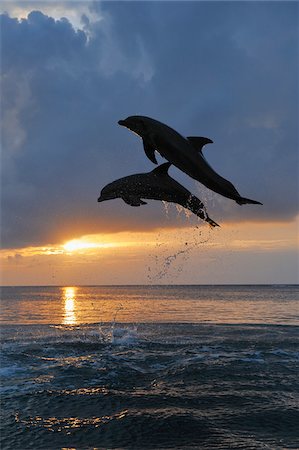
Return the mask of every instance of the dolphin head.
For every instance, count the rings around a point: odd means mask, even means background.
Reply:
[[[102,189],[100,196],[97,201],[100,202],[113,199],[118,198],[118,195],[115,188],[114,189],[113,183],[110,183]]]
[[[118,124],[125,127],[129,129],[133,132],[140,136],[142,136],[146,130],[145,120],[146,118],[142,116],[130,116],[124,120],[120,120],[119,119]]]

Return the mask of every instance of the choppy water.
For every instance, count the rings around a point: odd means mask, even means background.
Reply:
[[[6,288],[2,289],[2,357],[1,370],[2,430],[1,437],[2,449],[102,449],[106,448],[159,449],[169,448],[184,449],[299,449],[298,426],[298,317],[298,286],[174,286],[163,287]]]

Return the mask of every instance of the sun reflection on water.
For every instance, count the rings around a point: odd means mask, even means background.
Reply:
[[[63,324],[66,325],[73,325],[77,323],[76,310],[76,302],[75,298],[76,288],[74,287],[65,287],[63,289],[64,311]]]

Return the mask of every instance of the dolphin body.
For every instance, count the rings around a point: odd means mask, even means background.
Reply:
[[[136,174],[119,179],[107,185],[102,190],[98,202],[109,200],[117,198],[122,198],[124,202],[132,206],[138,206],[147,204],[141,199],[148,199],[164,201],[178,204],[189,210],[196,215],[214,227],[219,225],[210,218],[207,213],[204,205],[199,199],[168,175],[168,169],[172,163],[164,163],[148,173]]]
[[[120,120],[118,124],[126,127],[138,135],[142,138],[145,152],[148,157],[153,163],[157,164],[155,153],[155,149],[167,160],[194,179],[200,182],[213,191],[225,197],[235,200],[239,205],[246,204],[261,204],[260,202],[246,198],[241,197],[233,184],[216,173],[208,163],[202,153],[202,147],[207,144],[214,142],[208,138],[202,137],[189,137],[185,138],[170,127],[156,120],[143,116],[131,116],[124,120]]]

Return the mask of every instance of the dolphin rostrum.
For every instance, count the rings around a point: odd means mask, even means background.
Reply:
[[[239,204],[261,204],[260,202],[246,198],[241,197],[233,184],[216,173],[208,163],[202,153],[202,147],[207,144],[214,142],[208,138],[202,137],[189,137],[185,138],[174,130],[166,125],[156,120],[143,116],[131,116],[124,120],[120,120],[118,123],[134,132],[142,138],[145,152],[148,157],[153,163],[157,164],[155,153],[155,149],[167,160],[194,179],[200,182],[213,191],[223,196],[234,200]]]
[[[199,199],[168,175],[168,169],[172,163],[164,163],[148,173],[137,174],[128,176],[117,180],[107,185],[102,190],[97,202],[119,198],[123,199],[124,202],[132,206],[138,206],[147,204],[143,199],[148,199],[164,201],[178,204],[189,210],[196,215],[207,222],[214,227],[219,225],[210,218],[207,213],[204,205]]]

